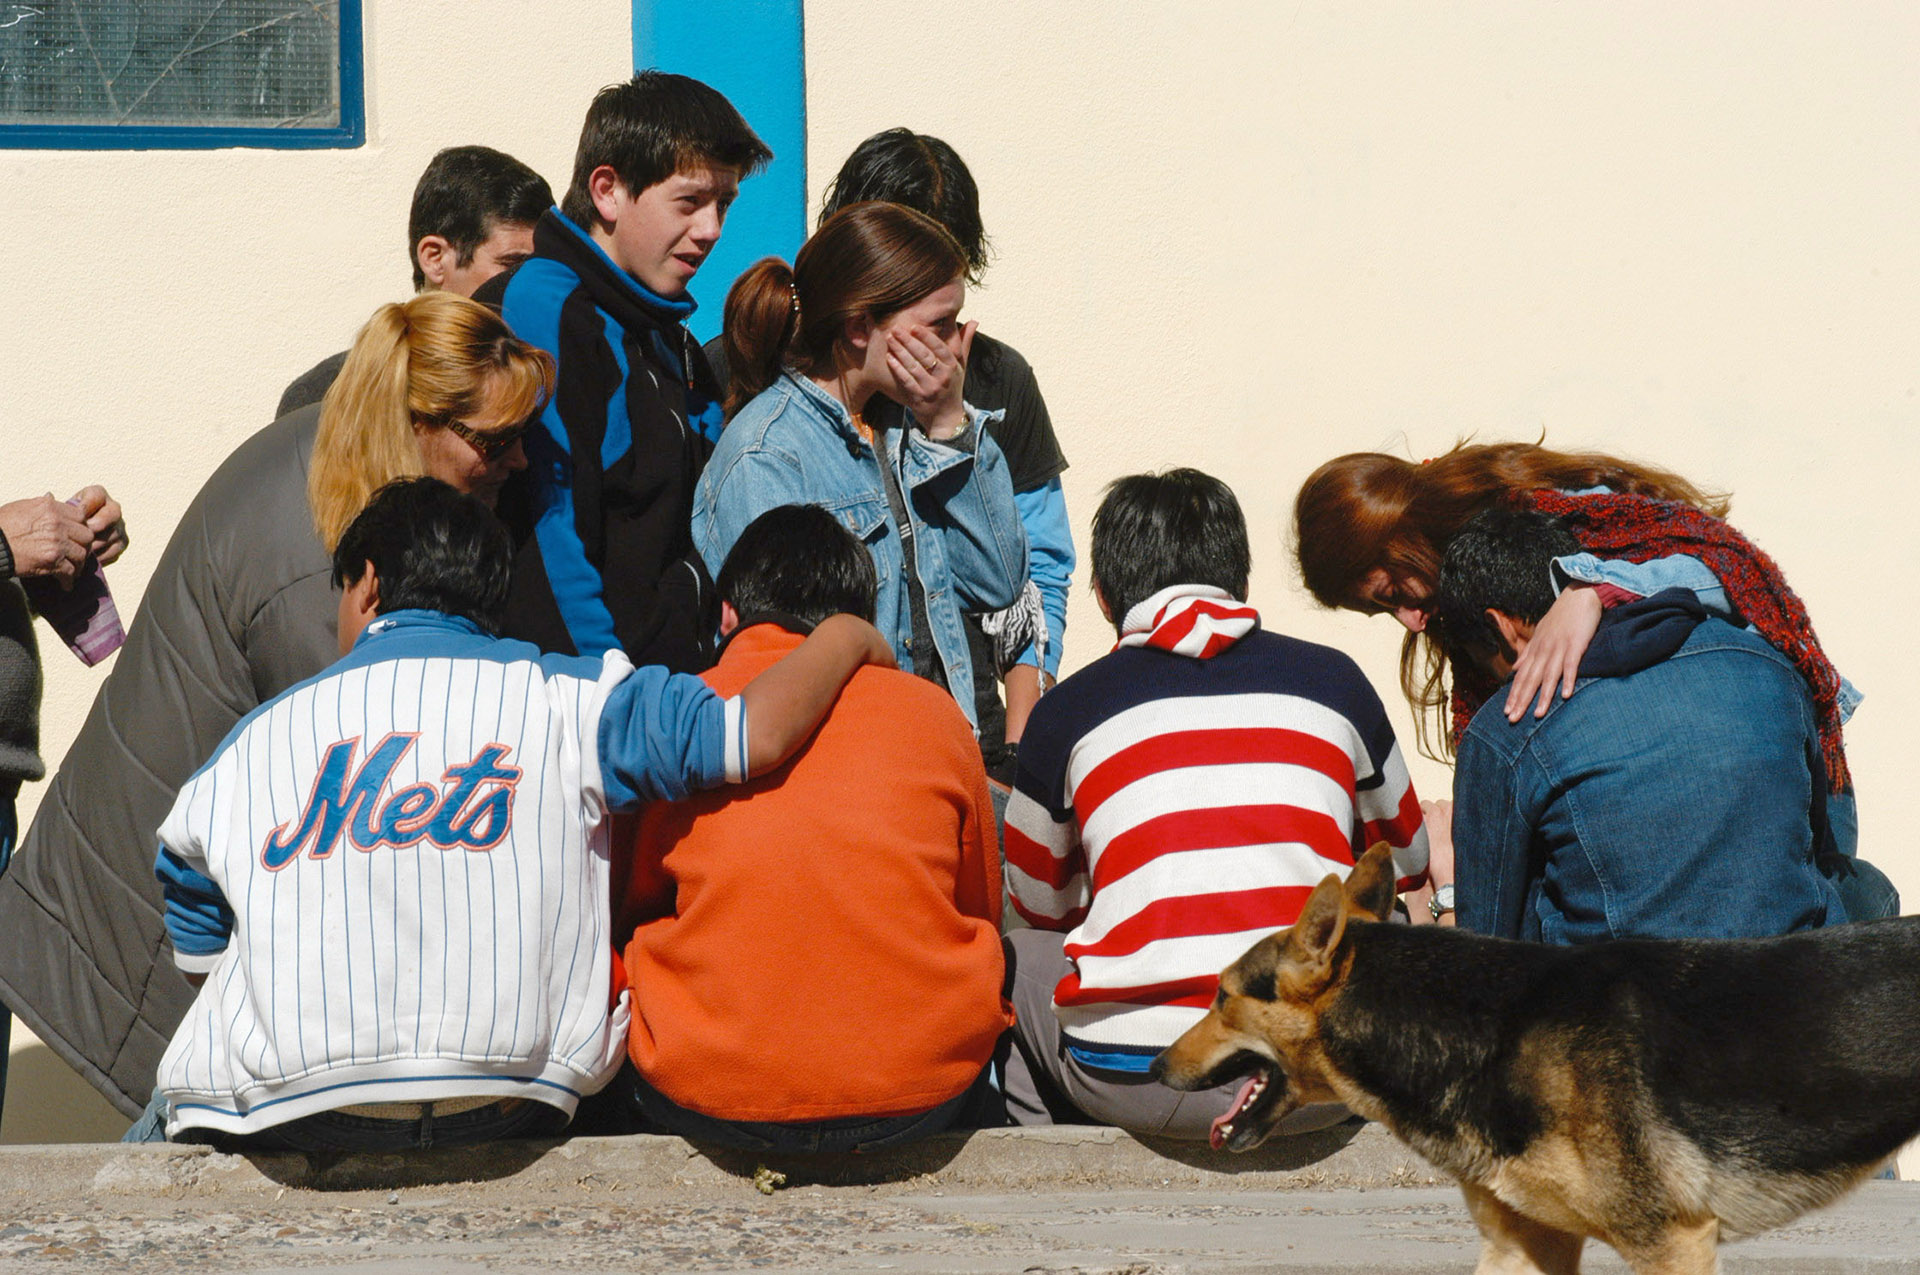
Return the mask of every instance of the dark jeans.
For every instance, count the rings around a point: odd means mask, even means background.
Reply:
[[[385,1119],[325,1111],[243,1136],[190,1127],[177,1140],[215,1146],[226,1151],[375,1152],[464,1145],[513,1138],[532,1138],[556,1135],[569,1124],[567,1114],[539,1101],[523,1100],[504,1113],[497,1104],[446,1116],[424,1115],[416,1119]],[[145,1111],[122,1138],[123,1142],[165,1142],[165,1098],[156,1088]]]
[[[679,1106],[630,1070],[621,1074],[631,1084],[631,1098],[653,1130],[670,1133],[692,1141],[739,1150],[796,1153],[874,1152],[903,1145],[952,1128],[996,1127],[1005,1123],[1004,1110],[988,1069],[983,1069],[980,1078],[962,1094],[928,1111],[906,1115],[875,1117],[862,1116],[811,1122],[773,1122],[737,1121],[708,1116]]]
[[[246,1135],[233,1135],[204,1130],[186,1130],[183,1140],[203,1141],[222,1150],[268,1152],[387,1152],[468,1145],[514,1138],[533,1138],[556,1135],[568,1124],[568,1115],[559,1109],[535,1100],[521,1100],[504,1112],[498,1104],[446,1116],[424,1115],[416,1119],[388,1119],[325,1111]]]

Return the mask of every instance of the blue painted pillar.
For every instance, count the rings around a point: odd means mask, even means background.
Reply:
[[[700,79],[725,93],[776,156],[768,169],[744,182],[719,243],[689,287],[700,307],[690,327],[703,342],[719,332],[726,291],[750,263],[772,253],[790,261],[807,234],[803,0],[633,0],[633,40],[636,69],[651,67]]]

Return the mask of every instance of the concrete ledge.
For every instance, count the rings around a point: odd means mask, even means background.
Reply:
[[[1185,1144],[1143,1141],[1108,1128],[1007,1129],[943,1135],[898,1151],[874,1155],[764,1156],[705,1148],[671,1137],[583,1138],[380,1155],[228,1155],[193,1146],[102,1144],[0,1148],[0,1181],[28,1190],[36,1199],[126,1197],[240,1200],[292,1190],[328,1192],[495,1182],[535,1195],[589,1184],[597,1190],[693,1190],[725,1195],[752,1190],[761,1169],[785,1174],[783,1186],[847,1187],[885,1193],[1004,1193],[1033,1190],[1191,1188],[1249,1191],[1430,1186],[1446,1180],[1378,1126],[1353,1124],[1277,1142],[1245,1156]]]

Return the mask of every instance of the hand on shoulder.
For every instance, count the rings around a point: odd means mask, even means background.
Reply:
[[[897,663],[890,646],[873,624],[851,613],[840,613],[828,617],[815,627],[815,634],[826,632],[834,641],[844,641],[862,653],[861,662],[884,668],[897,668]]]
[[[1558,687],[1561,698],[1571,697],[1578,675],[1579,665],[1597,630],[1604,607],[1597,589],[1584,585],[1575,585],[1563,591],[1540,621],[1516,661],[1505,707],[1508,721],[1518,723],[1536,697],[1535,717],[1545,717]]]

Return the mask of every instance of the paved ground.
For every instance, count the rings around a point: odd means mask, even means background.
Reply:
[[[588,1269],[598,1272],[1003,1272],[1018,1275],[1391,1271],[1471,1271],[1478,1243],[1458,1196],[1377,1128],[1343,1130],[1314,1149],[1225,1162],[1183,1151],[1177,1159],[1107,1130],[1031,1131],[946,1140],[907,1156],[794,1164],[780,1185],[749,1159],[712,1158],[675,1139],[578,1140],[557,1146],[310,1163],[298,1157],[250,1160],[179,1148],[25,1148],[0,1151],[0,1240],[0,1271],[341,1271],[359,1275],[466,1275]],[[1920,1184],[1876,1183],[1792,1228],[1726,1249],[1728,1273],[1920,1271]],[[1589,1270],[1624,1271],[1610,1252],[1594,1248]]]

